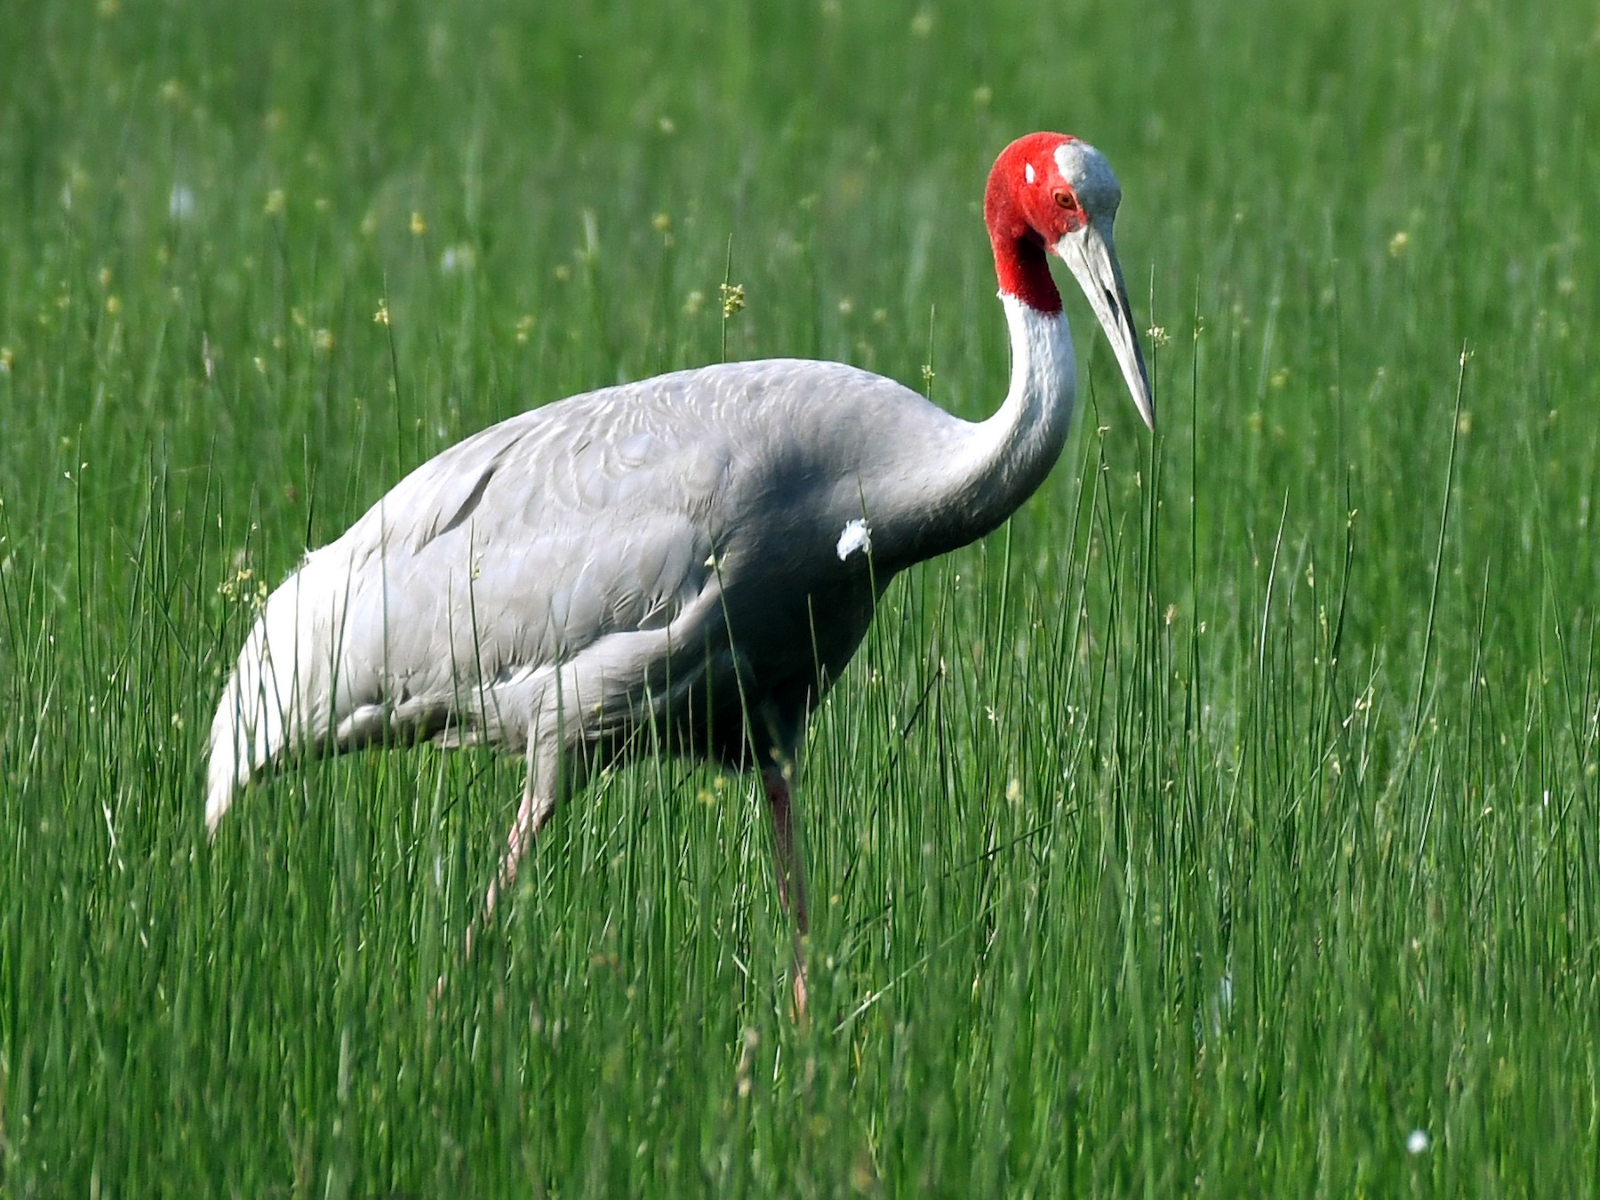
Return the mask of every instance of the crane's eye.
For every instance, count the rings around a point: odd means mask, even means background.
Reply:
[[[1054,199],[1057,205],[1068,212],[1074,212],[1079,211],[1080,207],[1078,200],[1070,191],[1062,189],[1054,192]]]

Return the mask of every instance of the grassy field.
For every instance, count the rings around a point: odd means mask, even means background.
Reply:
[[[42,0],[10,12],[0,54],[0,1181],[5,1195],[1580,1195],[1600,1187],[1600,615],[1596,194],[1600,194],[1600,29],[1592,3],[1111,4],[687,3],[566,5]],[[970,417],[999,403],[1007,353],[978,200],[993,154],[1032,128],[1075,131],[1107,152],[1126,191],[1117,240],[1158,380],[1159,437],[1146,436],[1076,290],[1067,300],[1087,367],[1075,432],[1056,475],[1002,532],[896,582],[862,653],[813,726],[804,794],[815,902],[811,1028],[785,1016],[786,942],[754,783],[665,760],[609,774],[551,824],[497,934],[469,961],[458,952],[521,788],[519,764],[477,752],[387,751],[323,763],[246,793],[213,846],[202,827],[204,730],[259,595],[417,463],[491,421],[574,391],[727,356],[820,355],[886,372]],[[743,284],[747,308],[724,320],[721,283]]]

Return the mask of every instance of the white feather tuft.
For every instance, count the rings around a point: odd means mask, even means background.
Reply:
[[[871,531],[865,519],[856,518],[847,523],[842,530],[835,549],[841,562],[847,560],[852,553],[860,552],[871,555]]]

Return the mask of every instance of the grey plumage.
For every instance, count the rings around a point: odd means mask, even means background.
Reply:
[[[1045,479],[1066,438],[1074,391],[1073,347],[1044,253],[1066,260],[1102,322],[1142,416],[1151,420],[1150,391],[1110,233],[1121,192],[1099,152],[1060,134],[1032,134],[1005,149],[991,174],[985,207],[1012,343],[1011,386],[999,413],[977,424],[953,417],[899,383],[841,364],[786,359],[698,368],[574,397],[509,419],[459,443],[413,471],[337,540],[317,550],[269,597],[229,679],[212,728],[207,821],[213,831],[240,786],[297,750],[344,751],[382,739],[430,738],[449,745],[480,740],[527,753],[525,791],[496,886],[510,880],[530,839],[588,768],[630,748],[647,724],[673,749],[761,770],[774,821],[780,895],[805,931],[803,872],[793,834],[789,787],[807,716],[859,646],[881,592],[900,569],[978,538],[1000,524]],[[803,956],[796,933],[796,1007],[804,1009]]]
[[[935,536],[926,509],[908,503],[961,446],[966,425],[895,382],[837,363],[775,360],[696,369],[588,394],[522,414],[465,440],[415,470],[338,540],[319,550],[270,598],[216,720],[210,815],[214,825],[235,788],[292,742],[345,750],[383,737],[492,742],[521,749],[537,716],[560,700],[592,743],[617,736],[647,711],[678,726],[693,750],[707,744],[735,766],[749,763],[741,735],[740,674],[762,693],[757,747],[792,756],[804,711],[847,660],[866,630],[875,596],[899,569],[925,554]],[[841,560],[834,549],[845,524],[866,518],[873,550]],[[256,673],[263,645],[277,655],[278,644],[295,645],[292,680],[280,661]],[[697,737],[688,720],[708,706],[714,722]],[[798,636],[815,612],[819,643]]]

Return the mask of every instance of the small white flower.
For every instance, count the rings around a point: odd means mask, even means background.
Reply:
[[[175,220],[187,220],[196,214],[196,198],[192,189],[183,184],[174,184],[169,193],[169,215]]]
[[[443,273],[448,274],[470,271],[475,265],[475,253],[471,245],[465,242],[448,246],[441,255],[440,268]]]
[[[1419,1128],[1411,1131],[1407,1139],[1406,1146],[1408,1153],[1414,1156],[1426,1152],[1431,1145],[1428,1133],[1424,1130]]]
[[[859,551],[870,555],[872,547],[870,529],[865,520],[858,518],[847,523],[842,530],[837,543],[836,550],[840,561],[846,561],[850,555]]]

